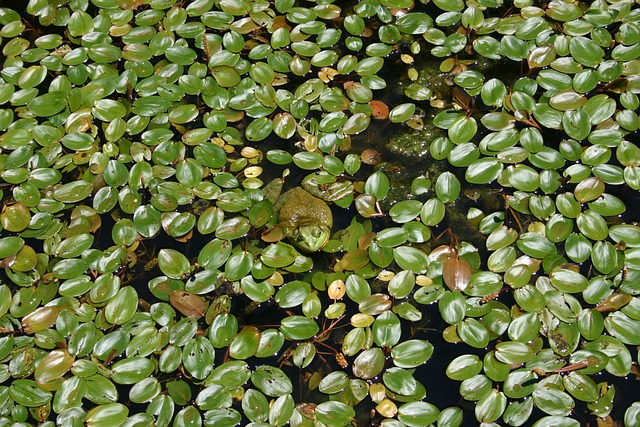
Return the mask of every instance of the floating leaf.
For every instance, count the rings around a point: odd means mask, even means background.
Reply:
[[[545,387],[538,387],[532,394],[535,405],[540,409],[550,415],[561,416],[565,416],[569,414],[574,407],[575,403],[569,394],[555,388]]]
[[[455,201],[460,195],[461,187],[459,180],[450,172],[443,172],[438,178],[435,185],[435,191],[438,199],[444,203],[451,203]]]
[[[375,343],[382,347],[391,347],[399,342],[401,333],[400,321],[398,317],[390,311],[386,311],[377,317],[372,326],[373,338]]]
[[[572,37],[569,43],[569,47],[571,55],[575,60],[586,66],[593,67],[597,66],[601,62],[604,52],[601,47],[597,45],[594,41],[586,37],[580,36]]]
[[[451,141],[455,144],[460,144],[468,141],[472,139],[475,135],[477,131],[477,124],[474,118],[464,116],[460,117],[451,124],[448,129],[448,135]]]
[[[503,392],[493,389],[484,397],[478,402],[475,409],[476,419],[481,422],[491,422],[499,418],[503,413],[506,407],[507,401],[506,397]]]
[[[194,378],[203,379],[207,377],[212,370],[215,355],[214,348],[208,339],[202,335],[194,339],[189,339],[184,346],[182,354],[182,363],[187,370]]]
[[[405,104],[401,104],[395,107],[389,112],[388,116],[390,121],[394,123],[398,123],[403,122],[409,120],[414,113],[416,108],[413,103],[407,103]]]
[[[141,357],[132,357],[116,362],[111,369],[111,377],[113,381],[119,384],[134,384],[149,376],[155,368],[149,359]]]
[[[442,275],[446,285],[453,291],[464,291],[468,285],[471,277],[472,270],[470,265],[466,260],[458,258],[448,258],[443,264],[443,270]]]
[[[191,267],[187,258],[180,252],[174,249],[161,249],[158,254],[158,266],[164,274],[171,278],[178,279],[182,278],[190,272]]]
[[[353,363],[353,372],[356,377],[363,379],[369,379],[373,378],[381,372],[384,366],[384,354],[381,349],[377,347],[372,347],[374,348],[367,349],[361,352],[356,358]]]
[[[291,393],[293,389],[291,381],[287,375],[281,370],[275,367],[265,365],[261,365],[256,368],[251,375],[251,382],[261,391],[268,396],[279,397]]]
[[[129,410],[126,406],[120,403],[110,403],[97,406],[88,412],[85,419],[87,427],[88,426],[96,427],[101,426],[117,425],[122,423],[126,420]]]
[[[280,330],[286,338],[293,340],[303,340],[311,338],[319,331],[319,327],[314,320],[301,316],[288,316],[281,321]]]
[[[318,420],[328,426],[342,427],[351,423],[356,414],[353,408],[344,403],[336,401],[331,401],[329,402],[324,402],[317,405],[315,409],[315,414]]]
[[[37,116],[44,117],[52,116],[59,113],[65,109],[67,105],[67,94],[62,91],[52,91],[39,96],[28,102],[27,107],[30,112]]]
[[[404,404],[398,408],[398,420],[408,426],[414,427],[428,425],[436,421],[440,414],[439,410],[432,404],[425,402],[412,402]]]
[[[119,290],[114,297],[110,299],[105,308],[105,316],[106,320],[115,325],[122,325],[131,319],[135,313],[138,305],[138,295],[133,287],[127,286]]]

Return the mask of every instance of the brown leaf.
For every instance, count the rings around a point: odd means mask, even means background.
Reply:
[[[336,300],[342,299],[346,292],[346,286],[344,281],[337,279],[330,284],[328,288],[328,295],[331,299]]]
[[[368,252],[359,248],[354,250],[350,251],[337,263],[335,267],[335,271],[339,271],[346,270],[353,271],[358,270],[364,267],[368,264],[369,260]]]
[[[373,232],[366,232],[358,238],[358,249],[360,249],[367,250],[377,235],[377,233]]]
[[[465,90],[460,88],[456,86],[452,90],[452,95],[454,102],[460,106],[460,107],[466,111],[470,111],[473,107],[474,100]]]
[[[368,103],[372,110],[372,118],[379,119],[383,120],[388,118],[389,112],[389,108],[385,102],[378,100],[372,100]]]
[[[268,243],[278,242],[286,237],[286,232],[282,227],[276,226],[264,232],[261,236],[261,240]]]
[[[458,258],[449,258],[443,265],[443,278],[445,283],[449,289],[454,290],[463,291],[468,286],[472,270],[470,265],[466,260]]]
[[[621,293],[614,293],[610,295],[603,301],[598,304],[595,309],[600,312],[607,312],[616,311],[620,309],[630,303],[634,298],[630,295],[625,293],[619,292]]]
[[[363,162],[364,163],[370,165],[375,165],[381,162],[381,156],[379,152],[373,149],[365,149],[361,154],[361,158]]]
[[[63,306],[43,306],[45,307],[40,307],[23,317],[21,322],[23,331],[27,334],[34,334],[47,329],[55,323],[60,312],[65,309]]]
[[[207,307],[205,301],[199,296],[186,291],[179,290],[181,291],[174,291],[169,294],[169,298],[171,305],[187,317],[196,318],[196,319],[204,316]]]

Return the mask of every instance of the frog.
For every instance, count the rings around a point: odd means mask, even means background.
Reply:
[[[331,209],[324,200],[314,196],[301,187],[295,187],[281,194],[277,199],[274,207],[279,216],[277,227],[281,228],[292,244],[303,251],[308,253],[315,252],[323,248],[329,240],[333,223],[333,217]]]

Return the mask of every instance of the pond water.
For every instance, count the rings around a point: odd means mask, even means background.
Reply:
[[[248,1],[206,0],[31,0],[22,5],[0,0],[0,199],[0,425],[139,426],[341,426],[508,425],[517,426],[640,425],[640,393],[636,386],[640,320],[640,228],[635,203],[639,197],[640,9],[634,1],[551,2],[479,0]],[[331,234],[316,252],[291,240],[319,228],[317,216],[303,212],[327,204],[334,218]],[[302,219],[282,221],[278,193],[300,186],[317,198],[302,207]]]

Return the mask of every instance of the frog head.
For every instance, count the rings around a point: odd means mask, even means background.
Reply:
[[[300,187],[295,187],[279,197],[275,207],[278,211],[279,217],[278,228],[282,229],[293,244],[304,252],[315,252],[322,248],[329,240],[333,223],[333,219],[331,210],[324,200],[313,196]]]
[[[289,230],[288,235],[294,245],[303,250],[309,252],[313,252],[317,251],[326,245],[330,237],[331,231],[327,225],[322,223],[315,223],[317,224],[302,225]]]

